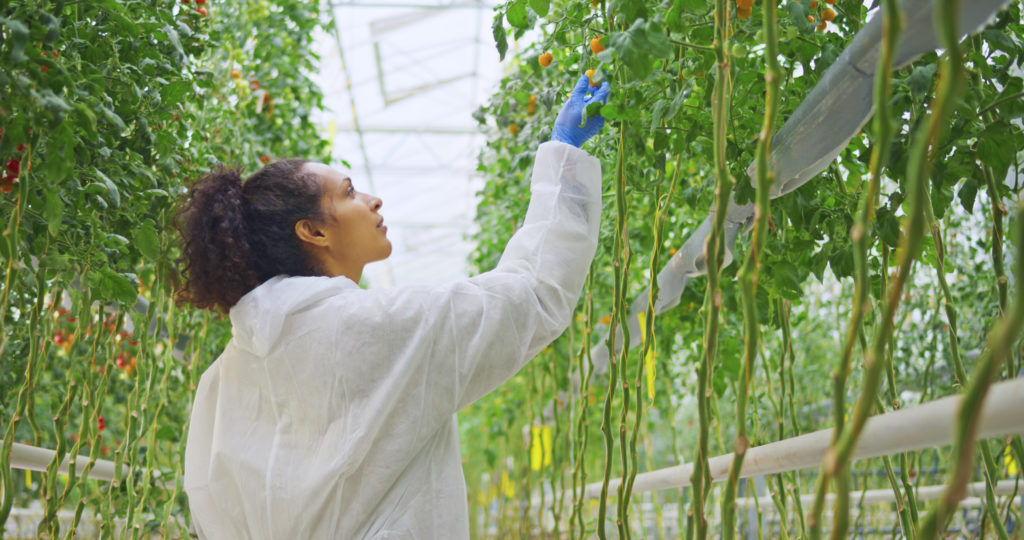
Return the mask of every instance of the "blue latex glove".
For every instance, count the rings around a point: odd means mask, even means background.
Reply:
[[[584,142],[601,130],[604,124],[604,118],[599,115],[591,118],[584,118],[583,114],[588,104],[595,102],[606,103],[609,92],[609,84],[606,80],[600,87],[590,86],[588,77],[583,74],[560,111],[555,121],[552,134],[552,140],[567,143],[580,148]],[[579,125],[585,120],[584,126]],[[585,96],[589,91],[590,97]]]

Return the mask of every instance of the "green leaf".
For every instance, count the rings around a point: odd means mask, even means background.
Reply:
[[[499,11],[495,16],[492,26],[492,32],[496,47],[499,54],[499,60],[504,60],[508,48],[507,35],[503,23],[503,14]]]
[[[506,11],[506,17],[511,25],[517,28],[524,29],[529,29],[532,27],[527,9],[526,0],[514,0],[508,4]]]
[[[1018,52],[1017,44],[1008,36],[1004,33],[996,29],[987,29],[980,34],[988,43],[994,49],[1002,51],[1014,57]]]
[[[68,255],[48,253],[39,260],[40,267],[57,270],[66,268],[70,266],[70,259]]]
[[[921,98],[927,94],[931,87],[937,67],[935,63],[916,67],[907,81],[908,86],[915,97]]]
[[[665,112],[668,104],[665,99],[660,99],[655,102],[651,109],[651,122],[649,128],[652,131],[658,127],[665,116]]]
[[[537,15],[541,17],[546,17],[549,11],[550,4],[550,0],[530,0],[530,6]]]
[[[974,211],[974,206],[978,189],[977,179],[973,177],[966,177],[958,193],[958,196],[964,209],[968,214],[972,214]]]
[[[149,220],[144,220],[142,224],[133,231],[133,238],[136,248],[146,257],[155,261],[159,259],[160,255],[160,243],[153,222]]]
[[[39,105],[58,116],[62,116],[71,110],[71,106],[63,99],[55,94],[50,89],[44,89],[43,91],[37,94],[37,100]]]
[[[166,25],[161,29],[175,49],[179,57],[184,57],[185,55],[178,33],[175,29],[168,25]]]
[[[900,224],[898,219],[890,209],[882,207],[877,210],[875,225],[879,238],[887,245],[891,248],[897,247],[900,233]]]
[[[89,128],[89,132],[96,133],[96,117],[94,112],[84,104],[79,102],[75,102],[74,105],[75,110],[79,112],[82,118],[84,118]]]
[[[796,301],[800,300],[803,295],[802,288],[802,278],[800,270],[792,263],[784,260],[780,260],[773,263],[770,270],[772,283],[777,292],[784,298]]]
[[[160,92],[162,101],[169,104],[181,102],[188,93],[192,91],[192,85],[191,81],[183,80],[177,80],[169,83],[162,88]]]
[[[104,197],[111,207],[116,208],[120,207],[120,193],[117,187],[110,178],[97,168],[93,168],[96,175],[101,179],[102,185],[106,188],[107,192]]]
[[[107,107],[100,105],[99,108],[101,112],[107,120],[114,124],[118,129],[119,132],[123,133],[127,128],[126,124],[123,121],[115,112]]]
[[[652,21],[646,24],[645,33],[650,47],[649,52],[654,58],[668,58],[672,53],[672,45],[665,29],[655,22]]]
[[[613,32],[609,38],[609,43],[629,69],[640,79],[645,79],[650,73],[652,69],[650,58],[650,51],[651,45],[647,37],[644,21],[637,19],[626,32]]]
[[[176,441],[178,437],[177,431],[169,425],[163,425],[155,434],[155,438],[159,440],[170,441]]]
[[[94,297],[102,300],[115,301],[125,304],[134,304],[137,300],[137,292],[135,284],[127,277],[109,268],[100,268],[102,269],[89,271],[86,275],[86,287],[90,289]]]
[[[853,272],[853,255],[849,244],[844,246],[835,246],[833,251],[829,258],[829,265],[837,279],[852,276]]]
[[[809,4],[805,5],[804,2],[791,1],[786,3],[786,8],[789,14],[790,21],[794,28],[802,33],[814,32],[814,24],[808,21],[807,17],[809,13]]]
[[[620,109],[617,105],[611,104],[601,106],[600,113],[606,120],[617,120],[622,118],[622,113]]]
[[[48,190],[45,195],[44,210],[44,215],[47,225],[48,230],[51,235],[55,236],[59,230],[61,224],[64,211],[64,204],[58,194],[53,190]]]
[[[1011,164],[1015,158],[1015,153],[1007,149],[1017,148],[1010,126],[1003,122],[997,122],[990,125],[978,135],[977,156],[980,161],[991,169],[996,178],[1004,178]]]
[[[24,50],[29,38],[29,29],[27,25],[21,21],[10,19],[0,19],[0,20],[8,29],[8,39],[10,39],[11,54],[11,62],[18,63],[25,61],[27,57],[25,57]]]

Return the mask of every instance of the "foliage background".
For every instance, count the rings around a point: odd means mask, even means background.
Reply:
[[[612,461],[612,478],[622,477],[621,452],[638,451],[641,472],[693,461],[697,442],[697,367],[703,354],[705,277],[691,280],[678,306],[657,317],[654,392],[649,394],[647,374],[636,380],[634,399],[645,399],[640,438],[634,447],[606,452],[600,427],[603,420],[632,429],[636,415],[620,418],[621,392],[606,406],[607,376],[595,374],[587,396],[577,395],[580,358],[590,345],[603,344],[614,308],[613,268],[627,261],[614,247],[617,165],[624,171],[629,260],[624,297],[626,306],[649,285],[654,252],[665,262],[712,209],[715,185],[712,147],[715,2],[702,0],[574,2],[511,0],[495,13],[494,35],[500,52],[505,41],[534,30],[540,37],[515,59],[518,66],[476,118],[491,136],[477,168],[487,180],[478,206],[475,269],[491,269],[525,213],[533,151],[549,138],[555,115],[579,73],[591,68],[612,82],[612,99],[600,110],[609,123],[585,148],[603,162],[606,188],[601,243],[572,329],[513,380],[462,414],[464,460],[481,536],[500,537],[512,534],[593,535],[597,527],[596,501],[587,502],[584,526],[568,522],[577,474],[584,468],[588,483],[600,481],[606,461]],[[849,232],[867,181],[872,139],[869,123],[823,173],[791,194],[772,201],[770,231],[761,253],[757,296],[761,341],[746,420],[753,446],[832,426],[831,383],[852,308],[854,261]],[[959,347],[969,370],[1000,310],[996,257],[1009,269],[1018,252],[1010,246],[993,256],[993,220],[1010,232],[1013,209],[1020,201],[1022,132],[1021,4],[1012,1],[979,35],[964,40],[970,86],[958,103],[930,180],[931,200],[946,249],[945,269],[958,310]],[[933,242],[928,238],[896,317],[891,376],[880,394],[889,410],[961,391],[953,373]],[[787,119],[877,8],[877,1],[778,2],[779,60],[784,71],[775,129]],[[939,56],[932,52],[893,74],[892,116],[899,123],[890,147],[868,253],[872,301],[877,304],[895,263],[905,200],[909,139],[931,100]],[[729,1],[729,93],[726,160],[741,202],[754,196],[747,167],[752,163],[764,111],[764,34],[759,0],[750,19],[737,18],[736,4]],[[737,272],[749,245],[749,235],[740,235],[735,261],[722,272],[723,312],[713,382],[711,456],[731,453],[737,429],[734,407],[743,354],[743,330]],[[633,497],[629,529],[639,536],[682,533],[691,492],[686,488]],[[782,524],[766,522],[765,534],[801,534],[804,511],[793,508],[792,494],[813,491],[815,472],[769,478],[772,497],[785,511]],[[950,449],[908,454],[900,464],[916,486],[941,483],[941,476],[912,478],[916,470],[949,467]],[[548,464],[539,465],[537,454],[544,446],[539,425],[555,431]],[[847,412],[859,393],[860,360],[845,387]],[[856,475],[856,488],[889,488],[884,478]],[[893,507],[875,522],[886,530],[898,523]],[[1019,346],[1001,377],[1014,377],[1020,364]],[[1021,477],[1009,458],[999,469],[1006,478]],[[662,207],[657,202],[677,175],[679,184]],[[637,348],[629,357],[630,378],[643,358]],[[879,316],[870,310],[863,333],[870,336]],[[655,237],[657,210],[665,212],[664,233]],[[867,460],[855,469],[881,470],[881,460]],[[587,44],[598,37],[607,50],[595,55]],[[824,31],[818,27],[827,8],[836,14]],[[544,51],[555,57],[546,69],[537,62]],[[609,510],[608,527],[615,529],[615,508]],[[655,505],[639,518],[643,502]],[[1006,453],[1009,439],[995,446]]]
[[[316,0],[181,1],[175,0],[104,0],[93,2],[27,0],[0,5],[0,155],[10,177],[12,159],[19,174],[3,182],[7,192],[0,197],[0,262],[4,271],[0,338],[0,410],[5,435],[0,464],[3,480],[2,525],[12,507],[42,507],[36,535],[53,537],[70,532],[85,514],[87,534],[187,536],[187,511],[180,483],[181,460],[187,416],[198,375],[219,354],[230,332],[223,319],[173,305],[175,241],[171,224],[173,201],[186,183],[219,162],[253,171],[270,158],[297,156],[326,161],[330,150],[310,120],[320,106],[321,94],[309,77],[317,59],[310,54],[313,31],[324,26]],[[54,464],[43,474],[9,470],[8,459],[14,441],[57,450],[57,456],[82,454],[129,465],[137,473],[111,485],[57,474]],[[56,519],[57,510],[75,511],[74,524]]]

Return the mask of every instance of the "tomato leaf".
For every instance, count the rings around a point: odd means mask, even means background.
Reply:
[[[100,111],[106,119],[115,125],[120,133],[123,133],[127,128],[126,124],[123,121],[115,112],[107,107],[101,105],[99,107]]]
[[[503,23],[503,14],[499,11],[495,16],[492,26],[492,32],[496,47],[499,54],[499,60],[504,60],[506,53],[508,49],[507,36]]]
[[[549,11],[550,4],[550,0],[530,0],[530,6],[537,15],[541,17],[546,17]]]
[[[20,63],[26,60],[24,50],[29,38],[29,27],[20,21],[11,19],[0,19],[1,22],[8,28],[11,50],[10,54],[12,63]]]
[[[626,66],[640,79],[645,79],[652,71],[651,57],[660,58],[668,56],[671,52],[671,45],[661,26],[654,23],[645,24],[642,19],[637,19],[629,29],[624,32],[613,32],[609,39],[610,45],[623,61]]]
[[[932,85],[937,67],[937,64],[932,64],[916,67],[910,76],[907,80],[908,86],[915,97],[921,98],[927,94]]]
[[[506,11],[506,17],[511,25],[517,28],[524,29],[530,29],[532,25],[525,0],[514,0],[508,4]]]
[[[966,177],[958,193],[958,196],[965,211],[969,214],[973,213],[976,197],[978,190],[978,183],[976,178],[972,177]]]
[[[49,233],[53,236],[56,236],[61,224],[64,211],[64,204],[59,195],[53,191],[47,191],[45,195],[44,208],[44,215]]]
[[[120,207],[120,194],[117,187],[110,178],[97,168],[94,168],[94,171],[101,181],[102,186],[106,187],[106,193],[104,198],[109,205],[115,208]]]
[[[93,296],[102,300],[115,301],[125,304],[134,304],[137,299],[137,292],[134,284],[127,276],[105,267],[98,270],[92,270],[86,273],[85,280],[85,286],[93,292]]]
[[[152,221],[146,220],[138,227],[133,230],[133,239],[136,247],[142,255],[154,261],[159,259],[160,255],[160,246],[159,239]]]

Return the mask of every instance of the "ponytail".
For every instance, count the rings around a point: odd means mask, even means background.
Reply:
[[[178,261],[185,279],[183,287],[177,293],[178,302],[190,302],[196,307],[227,312],[241,297],[266,280],[277,275],[320,275],[294,231],[294,224],[302,219],[322,219],[320,203],[322,192],[316,176],[300,172],[306,160],[291,159],[269,164],[243,182],[240,169],[220,168],[198,179],[188,190],[176,215],[176,225],[182,238],[182,254]]]

